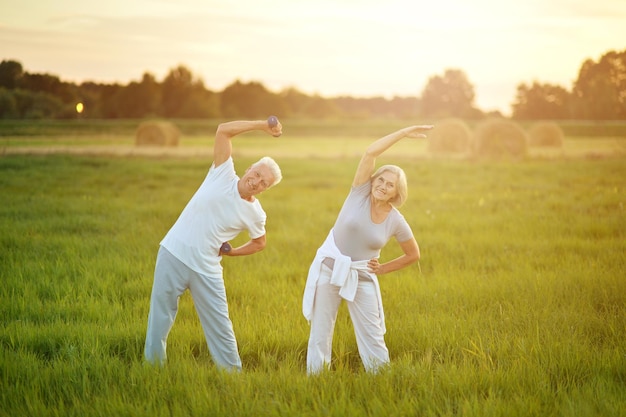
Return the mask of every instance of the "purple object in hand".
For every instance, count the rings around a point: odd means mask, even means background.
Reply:
[[[268,126],[271,128],[273,128],[277,126],[278,122],[278,120],[276,116],[270,116],[267,120]]]

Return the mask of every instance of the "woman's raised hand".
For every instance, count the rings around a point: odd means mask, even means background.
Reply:
[[[429,130],[430,130],[435,126],[431,125],[415,125],[417,126],[412,126],[408,128],[407,129],[406,137],[413,138],[425,138],[427,137],[425,133],[423,133]]]

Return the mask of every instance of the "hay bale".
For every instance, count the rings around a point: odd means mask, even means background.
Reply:
[[[428,151],[434,154],[465,154],[470,151],[471,137],[472,133],[467,123],[460,119],[447,119],[437,123],[432,131],[428,132]]]
[[[538,122],[531,126],[528,133],[529,145],[533,147],[555,147],[559,148],[563,146],[564,140],[564,134],[562,129],[557,123],[551,122]]]
[[[147,121],[140,124],[136,132],[135,146],[168,146],[173,147],[178,146],[181,134],[178,128],[173,123],[165,121]]]
[[[480,123],[476,128],[472,142],[472,153],[478,157],[509,157],[520,158],[526,156],[528,151],[528,137],[523,128],[516,123],[512,121],[504,119],[491,119]]]

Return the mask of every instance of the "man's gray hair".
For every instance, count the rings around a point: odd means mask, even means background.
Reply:
[[[279,183],[282,179],[282,175],[281,170],[279,166],[275,161],[275,160],[268,156],[265,156],[252,165],[253,167],[259,165],[264,165],[268,167],[274,179],[272,183],[268,188],[268,189]]]

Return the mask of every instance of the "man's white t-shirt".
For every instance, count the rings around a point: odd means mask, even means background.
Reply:
[[[213,164],[202,184],[183,210],[175,223],[160,243],[167,250],[193,270],[202,274],[212,274],[221,273],[222,269],[220,262],[219,250],[222,244],[235,238],[240,232],[247,230],[251,240],[265,235],[266,214],[257,198],[252,202],[242,199],[237,189],[239,178],[236,174],[232,158],[229,159],[216,168]]]

